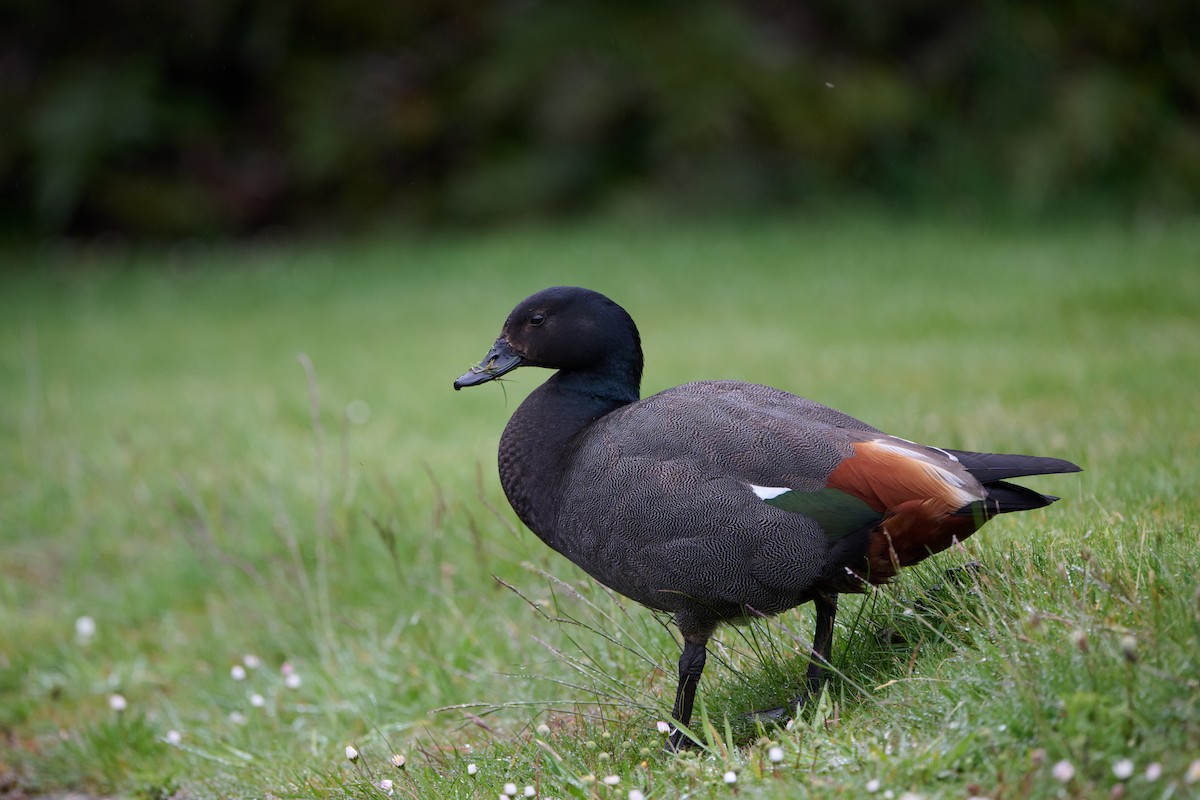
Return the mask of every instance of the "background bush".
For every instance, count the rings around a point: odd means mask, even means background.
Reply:
[[[0,182],[0,214],[11,233],[245,234],[277,227],[327,229],[397,220],[409,223],[477,223],[605,210],[750,208],[844,197],[1032,212],[1093,203],[1135,212],[1193,208],[1200,196],[1200,5],[1183,1],[945,3],[820,0],[813,2],[510,2],[330,0],[183,0],[177,3],[8,0],[0,12]]]

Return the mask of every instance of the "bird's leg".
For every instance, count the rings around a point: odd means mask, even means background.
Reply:
[[[834,626],[837,608],[837,594],[817,595],[814,601],[816,616],[814,636],[810,657],[810,663],[806,673],[805,692],[792,703],[793,710],[817,697],[826,671],[825,667],[830,663]]]
[[[706,661],[706,645],[707,637],[698,641],[686,638],[679,662],[679,678],[672,716],[678,725],[686,726],[690,724],[696,689]],[[676,727],[671,733],[668,743],[668,749],[676,751],[692,742]]]
[[[837,603],[837,594],[817,595],[814,601],[816,620],[813,642],[810,651],[810,662],[806,672],[804,690],[787,708],[779,706],[755,711],[751,715],[754,719],[779,723],[789,718],[796,713],[798,707],[803,706],[818,695],[825,675],[825,667],[830,661],[833,634]]]

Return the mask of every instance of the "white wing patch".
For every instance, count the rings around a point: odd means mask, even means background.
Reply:
[[[879,449],[888,451],[901,456],[912,458],[917,458],[923,460],[928,460],[924,453],[917,449],[920,446],[906,440],[898,440],[914,446],[912,447],[907,447],[895,444],[885,439],[874,439],[873,442]]]
[[[931,449],[941,453],[952,461],[956,462],[960,461],[955,455],[941,448],[930,445],[924,445],[899,437],[893,436],[892,438],[914,445],[914,447]],[[874,440],[880,442],[883,440]]]
[[[938,451],[944,455],[949,459],[954,462],[959,463],[960,461],[957,456],[956,456],[944,449],[937,447],[929,446],[934,450]]]
[[[757,496],[764,501],[775,498],[793,490],[787,487],[769,487],[750,484],[750,487]]]

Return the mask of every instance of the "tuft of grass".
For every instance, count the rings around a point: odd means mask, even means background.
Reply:
[[[1195,376],[1200,368],[1200,237],[1194,224],[997,229],[963,222],[848,218],[640,228],[607,225],[416,241],[386,238],[273,247],[13,254],[23,268],[0,275],[0,784],[30,793],[80,790],[138,796],[379,798],[394,797],[496,797],[510,782],[541,797],[766,797],[903,796],[945,797],[1186,796],[1200,788],[1200,567]],[[1064,455],[1088,471],[1028,481],[1065,499],[1051,508],[994,521],[963,546],[904,573],[891,588],[841,600],[829,689],[786,730],[747,715],[795,698],[813,625],[807,608],[719,632],[701,688],[695,752],[668,756],[656,725],[671,709],[679,637],[663,618],[612,596],[516,525],[494,477],[494,446],[507,416],[542,376],[521,370],[500,391],[450,392],[450,381],[486,350],[508,309],[531,291],[562,282],[593,286],[622,302],[639,322],[647,352],[646,393],[705,376],[766,382],[841,408],[896,434],[942,446]],[[75,622],[86,615],[96,630],[81,636]]]

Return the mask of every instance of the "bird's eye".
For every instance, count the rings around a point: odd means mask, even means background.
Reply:
[[[530,325],[535,326],[539,326],[543,324],[545,320],[545,316],[541,314],[536,314],[531,317],[529,321]]]

